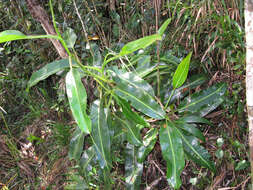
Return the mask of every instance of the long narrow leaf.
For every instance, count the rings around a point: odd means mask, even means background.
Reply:
[[[50,63],[46,65],[37,71],[33,73],[28,83],[28,85],[27,89],[28,89],[35,85],[42,80],[43,80],[52,75],[67,68],[69,68],[69,63],[68,59],[62,59]],[[73,60],[72,63],[72,64],[76,64]]]
[[[92,105],[91,111],[92,127],[92,131],[91,135],[93,139],[93,143],[94,143],[97,154],[98,160],[101,168],[104,169],[110,169],[112,165],[111,156],[111,149],[110,134],[106,119],[106,117],[102,103],[98,100],[96,100]]]
[[[205,150],[201,145],[200,147],[198,139],[192,136],[188,136],[183,134],[180,130],[177,129],[177,130],[181,137],[183,142],[185,152],[187,153],[188,157],[194,161],[202,166],[206,167],[215,172],[215,168],[213,163],[214,162],[210,161],[210,155],[207,150]]]
[[[181,86],[182,86],[186,79],[188,74],[190,62],[191,57],[192,53],[189,53],[181,62],[178,66],[175,73],[173,77],[173,88],[175,89],[180,87]]]
[[[79,161],[79,160],[81,156],[82,151],[83,153],[83,147],[85,134],[82,132],[80,128],[76,128],[76,129],[70,142],[70,145],[68,155],[70,160],[72,159],[76,159],[74,160]]]
[[[143,49],[147,47],[153,43],[158,40],[161,40],[162,39],[160,35],[159,34],[155,34],[153,35],[144,37],[134,41],[130,42],[125,45],[124,45],[119,54],[121,55],[119,56],[123,56],[134,52],[135,51],[140,50],[138,49]]]
[[[198,92],[195,93],[189,96],[182,101],[178,107],[178,111],[179,113],[186,112],[195,113],[199,115],[200,116],[204,116],[215,109],[223,102],[225,98],[224,95],[226,91],[226,85],[225,83],[222,83],[215,85],[205,90]]]
[[[66,89],[69,102],[71,110],[73,114],[74,118],[77,123],[79,127],[84,133],[89,134],[91,130],[91,123],[90,119],[86,113],[87,96],[86,91],[81,81],[81,77],[79,72],[77,69],[73,68],[74,69],[70,70],[66,76]]]
[[[170,18],[166,20],[159,29],[158,32],[158,33],[161,37],[164,33],[167,27],[170,23],[171,22],[171,18]]]
[[[152,151],[157,140],[157,138],[158,130],[154,128],[153,128],[151,129],[150,129],[144,137],[143,142],[143,144],[140,148],[139,146],[138,153],[138,162],[143,163],[146,158],[148,154]]]
[[[168,122],[168,125],[164,127],[161,127],[159,133],[160,143],[162,151],[163,158],[165,159],[167,166],[167,180],[172,187],[176,189],[180,188],[180,187],[182,183],[180,177],[180,175],[185,165],[185,163],[183,147],[182,141],[180,136],[171,122]]]
[[[143,163],[139,163],[137,160],[137,151],[138,149],[133,145],[129,143],[127,143],[125,153],[125,167],[126,185],[126,189],[129,190],[138,190],[140,189],[139,186],[141,182],[141,178],[143,170]]]
[[[140,116],[139,116],[137,112],[132,111],[132,110],[128,102],[123,99],[122,99],[118,97],[117,100],[118,103],[122,109],[123,113],[127,119],[132,121],[136,123],[137,124],[139,124],[145,126],[149,126],[149,124]]]
[[[115,81],[117,85],[115,91],[116,94],[121,97],[127,100],[131,101],[131,105],[138,110],[147,115],[156,119],[164,119],[165,115],[165,113],[160,106],[154,99],[154,98],[151,94],[153,90],[151,92],[151,88],[150,85],[136,75],[128,73],[115,72],[111,70],[110,72],[114,81]]]

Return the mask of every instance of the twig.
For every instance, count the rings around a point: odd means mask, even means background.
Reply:
[[[166,176],[161,176],[161,177],[153,181],[149,186],[144,189],[146,190],[150,190],[154,189],[154,188],[161,180],[166,179]]]

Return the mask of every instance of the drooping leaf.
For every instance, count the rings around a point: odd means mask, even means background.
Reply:
[[[132,110],[128,102],[123,99],[122,99],[118,97],[117,100],[118,103],[122,109],[123,113],[127,119],[136,123],[137,124],[139,124],[145,126],[149,126],[149,124],[140,116],[139,116],[137,112],[132,111]]]
[[[161,37],[164,33],[167,27],[170,23],[171,22],[171,18],[170,18],[166,20],[159,29],[158,32],[158,33]]]
[[[67,68],[69,68],[69,63],[68,59],[62,59],[50,63],[46,65],[37,71],[33,73],[28,83],[27,89],[28,89],[35,85],[42,80],[43,80],[52,75]],[[73,60],[72,63],[73,65],[76,64]]]
[[[183,142],[185,153],[187,153],[187,156],[195,162],[200,165],[208,168],[214,172],[215,172],[215,168],[213,163],[214,162],[210,161],[210,156],[207,150],[202,147],[199,143],[198,139],[196,137],[184,135],[181,131],[177,129],[177,130],[181,137]]]
[[[80,128],[76,128],[76,129],[72,138],[70,142],[70,145],[68,155],[70,160],[73,159],[75,159],[76,161],[80,161],[79,160],[81,156],[82,151],[83,153],[83,148],[85,133],[82,132]]]
[[[183,130],[184,131],[185,131],[191,135],[192,135],[198,138],[204,142],[205,142],[205,138],[202,133],[197,127],[196,129],[196,125],[187,123],[180,120],[176,120],[178,121],[175,121],[175,126]]]
[[[144,161],[149,153],[152,151],[157,140],[157,138],[158,130],[155,128],[151,128],[153,129],[150,129],[144,137],[143,142],[143,144],[140,148],[139,146],[138,153],[138,162],[140,163],[144,162]]]
[[[91,134],[97,155],[100,166],[103,169],[110,169],[112,165],[111,156],[111,146],[109,129],[107,124],[106,117],[103,106],[102,107],[102,102],[98,100],[97,100],[93,102],[91,110],[92,128],[92,132]]]
[[[190,61],[192,53],[189,53],[181,62],[178,66],[174,75],[173,76],[173,87],[174,89],[178,88],[183,85],[183,84],[187,78],[188,73],[189,69]]]
[[[127,141],[136,146],[141,146],[142,144],[141,139],[140,130],[133,121],[118,117],[117,118],[118,122],[120,122],[122,126],[123,126],[126,131],[127,135]]]
[[[213,86],[205,90],[200,91],[186,97],[180,104],[177,111],[180,113],[184,112],[188,112],[197,114],[202,117],[206,115],[215,109],[223,102],[225,98],[224,95],[226,91],[226,84],[224,83],[220,83],[218,84]]]
[[[123,73],[119,71],[115,71],[110,70],[112,77],[116,84],[115,93],[122,98],[127,99],[125,100],[131,101],[131,105],[139,111],[140,111],[145,114],[156,119],[164,119],[165,113],[162,109],[160,105],[155,101],[153,95],[154,93],[152,87],[146,82],[135,74],[127,72],[128,73]]]
[[[147,47],[153,43],[158,40],[161,40],[162,39],[160,35],[159,34],[155,34],[153,35],[147,36],[134,41],[130,42],[125,45],[124,45],[119,54],[121,56],[123,56],[134,52],[135,51],[140,50],[138,49],[143,49]]]
[[[89,117],[86,113],[87,96],[86,91],[81,81],[81,77],[79,72],[77,69],[73,68],[74,69],[70,70],[66,76],[66,89],[69,102],[70,106],[73,116],[79,127],[84,133],[89,134],[91,131],[91,122]]]
[[[138,149],[133,145],[129,143],[127,143],[125,153],[125,164],[126,188],[128,190],[139,190],[139,186],[141,182],[141,178],[143,170],[143,163],[139,163],[137,160],[137,153]]]
[[[170,122],[169,121],[167,126],[163,126],[160,128],[159,135],[160,143],[162,151],[162,155],[165,161],[166,161],[167,169],[167,180],[170,185],[174,188],[176,189],[180,188],[182,182],[181,181],[180,176],[183,169],[185,165],[184,153],[183,148],[182,140],[175,127],[173,126],[174,124]]]
[[[77,37],[73,29],[69,27],[67,27],[67,28],[63,34],[63,38],[68,48],[74,48],[74,47]]]

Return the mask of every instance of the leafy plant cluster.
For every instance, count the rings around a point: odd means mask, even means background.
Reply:
[[[191,52],[181,61],[167,53],[160,56],[164,63],[151,63],[153,56],[143,53],[144,49],[161,40],[170,20],[168,18],[160,28],[157,33],[128,43],[123,46],[119,53],[109,52],[102,63],[91,65],[82,64],[78,57],[73,52],[76,39],[73,31],[69,31],[63,38],[59,32],[55,35],[38,35],[28,36],[18,31],[12,30],[7,30],[0,33],[0,43],[16,40],[26,39],[51,38],[59,40],[69,54],[69,58],[54,61],[33,73],[28,84],[27,91],[39,82],[56,73],[67,70],[64,74],[66,86],[66,92],[73,116],[78,126],[71,141],[69,156],[77,161],[79,168],[79,173],[83,176],[83,180],[77,179],[78,183],[69,187],[83,189],[98,183],[108,189],[112,188],[111,172],[114,164],[119,161],[117,153],[123,146],[125,154],[123,160],[125,167],[125,180],[127,189],[137,189],[140,185],[144,162],[147,156],[152,150],[155,144],[159,142],[167,168],[167,180],[171,187],[178,189],[181,185],[180,175],[185,165],[185,160],[190,159],[214,172],[215,168],[208,152],[200,143],[205,142],[205,138],[198,126],[202,124],[213,125],[203,117],[218,107],[224,100],[224,94],[226,90],[226,85],[221,83],[200,91],[193,91],[196,87],[204,83],[207,79],[201,75],[192,76],[186,83],[191,60]],[[87,94],[81,78],[91,78],[97,82],[94,91],[96,98],[89,106],[87,102]],[[152,81],[159,87],[160,91],[156,93],[151,85]],[[155,78],[160,78],[167,82],[163,85],[159,83]],[[88,142],[89,147],[83,150],[84,142]]]

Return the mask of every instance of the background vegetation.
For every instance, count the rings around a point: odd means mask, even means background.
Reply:
[[[69,0],[54,0],[53,5],[57,24],[61,32],[73,29],[77,37],[75,49],[81,60],[89,65],[99,64],[108,51],[118,52],[125,43],[157,32],[157,28],[167,19],[171,17],[171,21],[160,44],[154,44],[145,49],[144,53],[151,64],[159,62],[173,65],[167,70],[163,70],[169,77],[163,74],[159,80],[163,86],[173,74],[176,68],[172,63],[179,63],[189,52],[193,52],[190,69],[189,78],[195,75],[202,74],[208,78],[192,90],[198,91],[221,82],[227,83],[228,89],[224,96],[224,102],[216,109],[206,116],[214,125],[202,125],[199,129],[203,132],[206,142],[203,146],[208,150],[215,165],[216,173],[211,173],[208,169],[200,167],[191,161],[187,161],[181,175],[182,183],[181,189],[216,189],[220,188],[245,189],[249,186],[249,171],[247,136],[247,124],[245,116],[245,89],[244,85],[245,67],[245,54],[243,6],[244,1],[228,0],[185,0],[160,1],[160,9],[156,7],[155,1],[142,0],[138,1],[116,1],[111,4],[107,1],[95,0],[90,1],[76,0],[76,4],[90,39],[90,48],[87,42],[84,31],[73,2]],[[51,43],[47,40],[33,40],[17,41],[1,45],[0,54],[1,59],[0,76],[0,189],[83,189],[85,185],[83,178],[89,179],[89,189],[105,189],[99,177],[98,168],[94,167],[89,168],[89,173],[83,173],[80,169],[79,161],[70,160],[71,156],[82,153],[71,153],[74,144],[73,136],[82,141],[82,137],[77,137],[76,125],[71,115],[67,99],[64,92],[64,80],[58,75],[54,75],[39,83],[28,92],[25,90],[32,73],[47,64],[59,58],[57,53]],[[13,29],[21,31],[26,34],[44,34],[43,27],[30,16],[25,0],[19,1],[0,1],[1,30]],[[141,189],[170,189],[166,180],[166,164],[163,160],[159,141],[145,160],[141,180]],[[126,156],[124,152],[116,150],[111,177],[114,189],[125,189],[125,172],[124,165]],[[88,100],[90,105],[96,98],[95,81],[83,81],[87,88]],[[156,90],[158,82],[151,77],[146,79]],[[160,90],[161,101],[170,95]],[[41,1],[50,16],[49,4]],[[136,54],[129,58],[133,62],[139,62]],[[82,164],[92,151],[82,155]],[[88,150],[90,143],[87,138],[83,148]],[[159,46],[160,58],[156,53]],[[191,91],[185,87],[184,91]],[[147,131],[142,131],[143,136]]]

